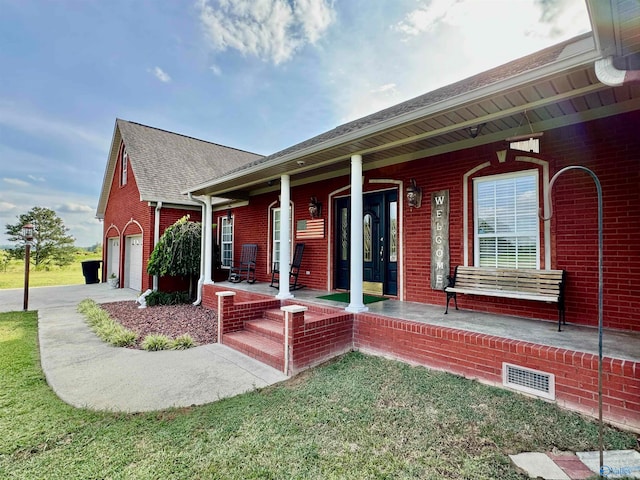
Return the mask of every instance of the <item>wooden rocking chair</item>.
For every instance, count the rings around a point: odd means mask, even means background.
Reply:
[[[304,243],[296,243],[293,260],[290,267],[289,278],[290,290],[295,290],[304,288],[304,285],[298,285],[298,278],[305,245]],[[272,278],[270,286],[275,288],[279,288],[280,273],[279,268],[279,262],[274,262],[272,273]]]
[[[229,282],[238,283],[244,280],[251,284],[256,281],[255,271],[256,267],[257,244],[243,244],[241,254],[240,261],[233,264],[229,272]]]

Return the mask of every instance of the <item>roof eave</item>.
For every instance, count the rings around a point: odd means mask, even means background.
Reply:
[[[122,138],[118,125],[118,120],[117,118],[114,127],[108,161],[106,166],[100,195],[98,205],[96,211],[96,218],[103,219],[105,214],[116,165],[117,156]]]
[[[584,43],[584,48],[580,49],[564,58],[497,82],[434,103],[374,124],[293,152],[263,163],[199,184],[184,192],[199,195],[205,194],[212,195],[228,193],[228,189],[215,190],[215,186],[229,182],[257,172],[277,167],[301,157],[313,154],[357,140],[363,137],[371,135],[450,109],[490,96],[502,91],[513,89],[540,78],[556,75],[564,71],[593,63],[600,56],[594,45],[592,36],[575,43]],[[241,187],[245,188],[251,184],[243,184]],[[585,47],[590,44],[589,48]]]

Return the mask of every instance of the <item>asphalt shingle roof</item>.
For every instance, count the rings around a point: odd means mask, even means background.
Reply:
[[[219,175],[261,158],[261,155],[240,150],[128,121],[117,118],[116,123],[129,156],[131,166],[143,201],[159,201],[182,204],[187,202],[187,197],[180,193],[191,186],[202,181],[203,177],[207,178]]]

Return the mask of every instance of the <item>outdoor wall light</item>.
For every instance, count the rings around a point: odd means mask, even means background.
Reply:
[[[416,208],[420,208],[421,204],[422,194],[422,189],[417,186],[415,178],[410,180],[410,185],[407,189],[406,196],[408,205],[411,209]]]
[[[469,134],[470,138],[474,139],[475,138],[479,135],[481,131],[486,124],[487,123],[482,123],[475,126],[471,126],[466,128],[467,133]]]
[[[24,225],[22,229],[22,234],[25,241],[25,263],[24,286],[23,308],[24,312],[28,310],[29,282],[30,258],[30,251],[34,233],[34,226],[29,223]]]
[[[318,198],[314,196],[310,198],[310,201],[308,206],[309,212],[311,219],[319,218],[321,214],[321,203],[316,199]]]

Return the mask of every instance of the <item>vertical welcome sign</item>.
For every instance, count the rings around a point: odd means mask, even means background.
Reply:
[[[442,290],[446,285],[446,278],[450,271],[449,238],[449,189],[431,193],[431,289]]]

